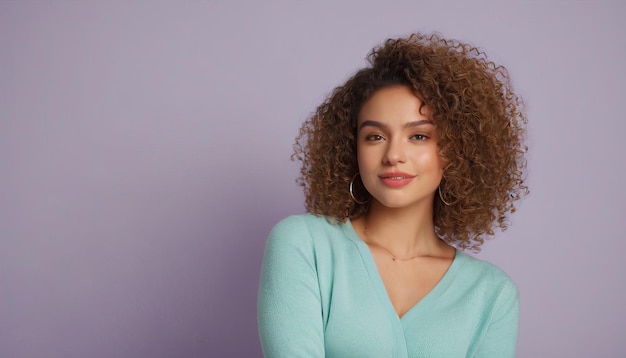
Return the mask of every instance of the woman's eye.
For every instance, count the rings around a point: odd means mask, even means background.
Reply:
[[[411,137],[411,139],[412,139],[420,141],[425,140],[428,138],[426,135],[420,134],[416,134]]]
[[[381,135],[375,134],[371,134],[373,135],[369,135],[364,138],[368,141],[379,141],[384,139]]]

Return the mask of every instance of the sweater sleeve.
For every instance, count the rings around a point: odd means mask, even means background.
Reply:
[[[519,299],[518,292],[515,286],[511,281],[507,281],[503,287],[495,302],[491,317],[486,331],[474,356],[476,358],[515,358],[519,319]]]
[[[261,273],[258,301],[258,325],[262,349],[265,357],[273,358],[278,357],[325,357],[324,344],[322,310],[313,245],[308,228],[301,218],[293,216],[278,223],[270,233],[266,246]]]

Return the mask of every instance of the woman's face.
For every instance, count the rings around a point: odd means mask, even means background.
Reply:
[[[408,86],[394,86],[378,90],[363,106],[359,114],[357,125],[357,156],[360,175],[365,187],[375,200],[386,207],[399,208],[420,205],[432,207],[434,194],[442,178],[443,163],[439,152],[437,132],[428,107],[423,107],[420,114],[421,101]]]

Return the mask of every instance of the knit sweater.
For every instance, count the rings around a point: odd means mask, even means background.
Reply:
[[[357,235],[350,222],[333,224],[323,217],[305,214],[287,218],[277,224],[269,235],[262,267],[258,303],[258,321],[261,343],[265,357],[359,357],[392,357],[396,358],[421,357],[486,357],[501,358],[514,357],[518,326],[518,294],[515,286],[504,272],[491,264],[469,256],[458,250],[447,272],[431,291],[400,318],[393,307],[368,246]]]

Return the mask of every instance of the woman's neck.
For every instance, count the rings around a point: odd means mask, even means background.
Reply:
[[[440,256],[445,253],[449,253],[450,247],[437,237],[434,226],[432,206],[403,208],[388,208],[374,202],[366,215],[358,219],[362,238],[367,243],[381,246],[397,255],[406,257],[415,256]]]

